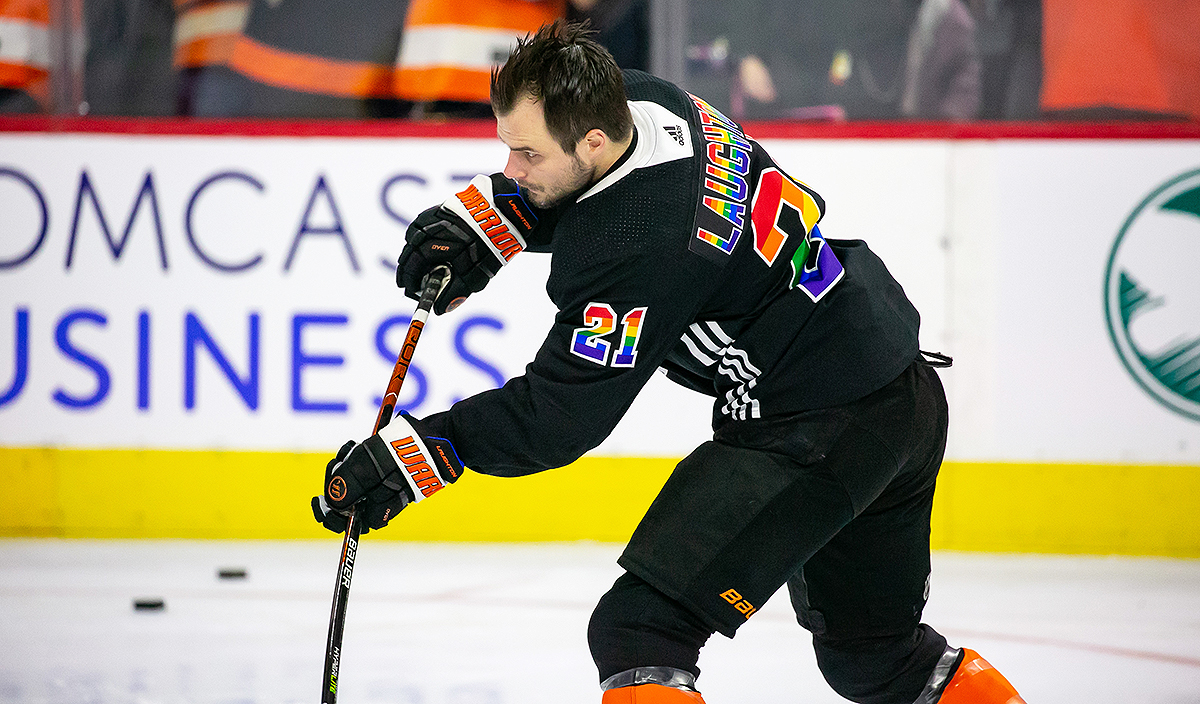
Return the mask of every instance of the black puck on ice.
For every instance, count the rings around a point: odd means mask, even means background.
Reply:
[[[160,598],[142,598],[140,599],[135,599],[133,603],[134,609],[140,611],[160,611],[165,609],[165,601]]]
[[[245,579],[247,576],[247,570],[244,568],[220,568],[217,574],[220,579]]]

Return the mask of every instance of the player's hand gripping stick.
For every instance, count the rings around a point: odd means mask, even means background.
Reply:
[[[422,288],[422,276],[439,264],[447,265],[453,273],[453,281],[435,302],[433,309],[438,316],[458,306],[470,295],[483,289],[502,267],[527,246],[526,240],[537,225],[538,218],[527,203],[517,183],[501,174],[476,176],[465,189],[438,206],[425,210],[413,220],[406,233],[406,244],[399,258],[396,282],[410,298],[418,299]]]
[[[344,474],[339,475],[338,467],[355,455],[354,449],[361,450],[367,464],[377,461],[373,453],[369,457],[365,442],[355,449],[352,442],[344,446],[327,469],[326,496],[313,498],[313,507],[319,521],[325,524],[333,515],[345,516],[345,533],[334,592],[325,659],[321,704],[335,704],[337,695],[339,668],[347,602],[359,538],[363,530],[363,516],[359,515],[354,502],[341,513],[326,498],[338,499],[336,494],[341,493],[339,504],[350,498],[351,487]],[[420,298],[395,366],[376,421],[373,439],[391,422],[398,397],[423,328],[435,301],[449,282],[450,270],[445,266],[439,266],[429,273],[424,282]],[[366,500],[371,507],[369,488],[360,486],[361,493],[357,500]],[[385,523],[394,513],[381,513],[368,518]],[[406,417],[402,425],[412,427]],[[417,440],[420,434],[413,432],[412,439]],[[406,499],[395,511],[407,504]],[[381,510],[377,506],[368,512]],[[427,449],[432,449],[421,439]],[[461,472],[461,463],[456,468]],[[411,500],[420,500],[416,495]],[[449,454],[453,457],[452,447]]]

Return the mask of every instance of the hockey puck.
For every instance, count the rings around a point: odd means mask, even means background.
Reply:
[[[142,598],[140,599],[135,599],[133,603],[134,609],[140,611],[160,611],[165,609],[165,601],[160,598]]]
[[[245,579],[247,576],[247,570],[244,568],[220,568],[217,573],[219,579],[227,580],[236,579]]]

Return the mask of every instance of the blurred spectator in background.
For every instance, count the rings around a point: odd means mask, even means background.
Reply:
[[[189,114],[203,116],[311,117],[322,118],[381,117],[489,117],[488,84],[491,67],[503,63],[519,37],[565,14],[565,0],[360,0],[350,3],[327,0],[252,0],[240,35],[233,40],[225,58],[199,68],[189,81],[185,103]],[[231,28],[237,15],[228,8],[223,31]],[[183,48],[177,43],[177,64]],[[190,36],[179,26],[177,35]]]
[[[77,107],[80,113],[116,116],[168,116],[175,113],[176,77],[171,64],[174,9],[170,0],[82,0],[83,26],[86,31],[86,51],[84,57],[82,95],[85,102]]]
[[[566,9],[565,0],[411,0],[401,42],[395,91],[399,97],[414,103],[413,117],[430,116],[491,117],[489,92],[491,69],[505,62],[515,45],[516,38],[534,32],[541,26],[564,16]]]
[[[1134,119],[1189,118],[1200,121],[1200,3],[1195,0],[1044,0],[1044,75],[1041,106],[1047,115],[1075,119]]]
[[[49,0],[0,0],[0,113],[34,113],[47,111],[50,106],[50,87],[49,83],[50,57]]]
[[[967,0],[977,28],[976,34],[981,66],[981,103],[978,117],[983,119],[1032,120],[1040,117],[1040,91],[1042,79],[1042,58],[1041,53],[1042,33],[1041,0]]]
[[[0,0],[0,112],[59,112],[140,116],[171,115],[340,118],[367,117],[482,117],[490,115],[487,91],[490,68],[504,61],[517,38],[560,16],[589,20],[622,68],[650,69],[649,0],[193,0]],[[1200,113],[1200,0],[689,0],[685,85],[737,119],[1197,119]],[[51,16],[59,6],[83,13],[73,19]],[[54,48],[65,40],[82,47],[77,51]]]
[[[568,20],[575,22],[588,21],[597,32],[595,40],[609,50],[619,66],[624,69],[650,70],[649,0],[571,0],[567,13]]]
[[[966,120],[976,116],[980,103],[980,64],[975,39],[975,23],[962,0],[743,0],[724,4],[736,14],[725,21],[733,29],[727,40],[730,59],[730,110],[737,119],[815,118],[820,119],[891,119],[896,118]]]
[[[179,74],[180,83],[177,113],[185,115],[192,113],[192,99],[195,83],[204,71],[213,67],[227,66],[235,45],[245,26],[249,14],[250,0],[175,0],[175,10],[176,16],[173,39],[174,49],[174,65]]]
[[[348,3],[331,0],[252,0],[241,34],[233,41],[224,65],[216,63],[202,67],[187,83],[187,114],[198,116],[346,118],[396,116],[403,110],[394,96],[393,81],[396,57],[408,3],[394,0],[357,0]]]

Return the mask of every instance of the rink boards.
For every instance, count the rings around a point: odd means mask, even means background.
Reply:
[[[391,281],[406,222],[478,173],[502,169],[506,153],[486,125],[402,130],[313,125],[225,124],[208,130],[182,123],[161,123],[148,134],[140,123],[73,123],[51,134],[0,122],[0,180],[0,480],[20,498],[0,519],[0,535],[227,538],[319,537],[307,507],[331,449],[368,431],[412,307]],[[1200,556],[1200,278],[1200,133],[1123,130],[980,131],[868,129],[801,133],[750,127],[783,166],[826,198],[825,237],[868,240],[922,312],[922,347],[954,355],[956,365],[942,374],[951,402],[951,442],[935,508],[933,544],[958,549]],[[656,377],[609,440],[572,467],[514,481],[470,475],[449,494],[412,511],[380,537],[427,540],[624,540],[677,459],[708,437],[709,401]],[[519,374],[537,349],[554,312],[543,293],[549,258],[525,253],[460,310],[430,322],[401,402],[419,417]]]

